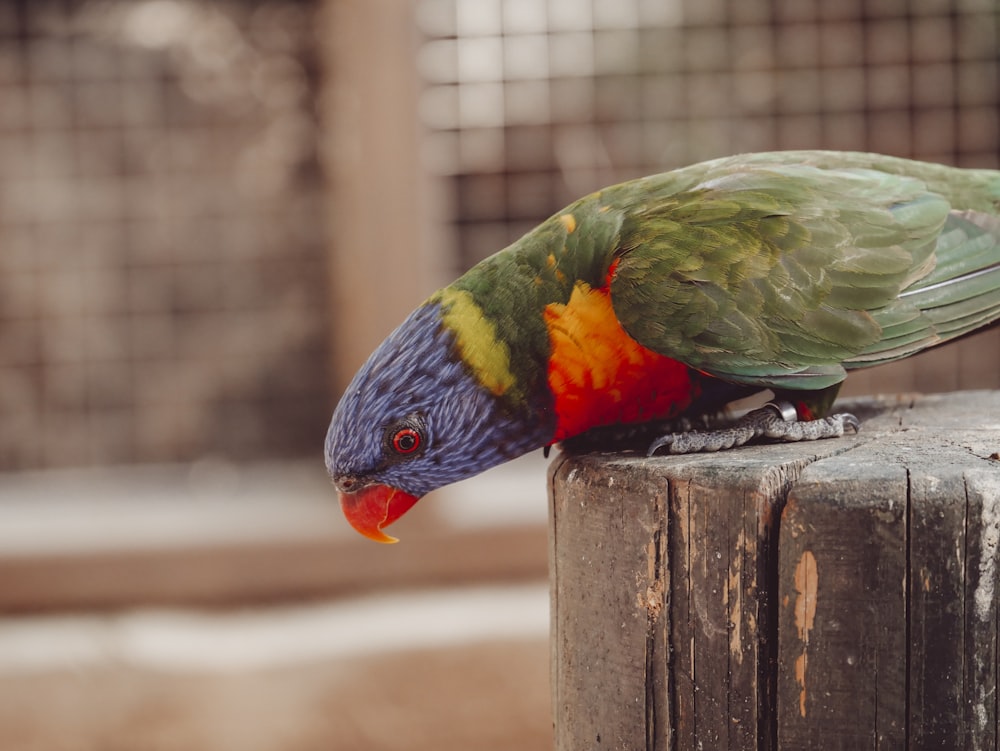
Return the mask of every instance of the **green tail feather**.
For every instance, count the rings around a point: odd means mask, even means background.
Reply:
[[[844,365],[849,369],[874,365],[906,357],[932,345],[960,337],[1000,318],[1000,218],[989,214],[969,211],[954,211],[948,218],[936,245],[934,269],[900,294],[898,300],[872,314],[883,329],[883,337]]]

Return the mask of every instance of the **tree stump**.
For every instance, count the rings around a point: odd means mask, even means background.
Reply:
[[[563,455],[551,467],[552,689],[557,749],[673,749],[997,748],[998,740],[998,556],[1000,529],[1000,391],[857,401],[842,405],[863,419],[859,435],[808,443],[748,447],[718,454],[650,458],[624,454]]]

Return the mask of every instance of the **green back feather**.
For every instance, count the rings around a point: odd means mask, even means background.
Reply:
[[[961,170],[872,155],[819,152],[790,152],[736,157],[696,166],[681,192],[653,177],[643,186],[648,198],[641,211],[629,212],[623,224],[618,271],[611,289],[615,310],[628,333],[648,347],[727,380],[763,386],[812,390],[840,382],[849,368],[875,364],[906,355],[987,322],[1000,314],[990,294],[997,286],[994,276],[954,283],[923,293],[900,297],[907,289],[948,280],[986,263],[1000,263],[996,228],[985,218],[977,224],[966,217],[990,217],[1000,212],[1000,172]],[[964,295],[977,300],[959,309],[945,307]],[[967,258],[977,248],[978,259]]]
[[[483,383],[509,382],[504,394],[512,408],[535,408],[547,391],[548,334],[542,312],[548,303],[566,303],[577,280],[599,288],[614,260],[619,261],[611,288],[613,306],[626,331],[644,346],[721,378],[757,386],[816,390],[841,382],[846,370],[896,359],[1000,317],[1000,272],[978,273],[1000,261],[1000,172],[964,170],[870,154],[831,152],[779,152],[736,156],[620,184],[578,200],[504,250],[482,262],[433,298],[446,308],[446,324],[458,331],[487,330],[504,357],[479,354],[470,366]]]

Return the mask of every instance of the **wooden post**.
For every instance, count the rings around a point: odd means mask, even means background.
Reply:
[[[414,19],[416,4],[410,0],[323,0],[322,29],[318,31],[326,76],[321,100],[324,134],[322,156],[330,184],[328,209],[330,308],[333,319],[331,350],[336,391],[342,390],[373,349],[425,297],[444,282],[441,272],[448,267],[440,250],[444,242],[433,219],[440,203],[440,187],[431,179],[421,160],[421,131],[417,114],[421,78],[414,62],[420,37]]]
[[[1000,545],[1000,460],[1000,392],[967,392],[949,395],[861,402],[851,406],[865,422],[860,435],[815,443],[752,447],[720,454],[647,459],[634,454],[563,456],[551,468],[552,684],[557,749],[756,749],[949,747],[993,750],[997,742],[998,549]]]

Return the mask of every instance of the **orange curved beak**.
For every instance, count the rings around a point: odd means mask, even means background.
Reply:
[[[351,493],[340,492],[340,501],[343,514],[354,529],[370,539],[383,543],[396,543],[398,539],[383,533],[382,529],[396,521],[417,502],[418,498],[386,485],[374,484]]]

